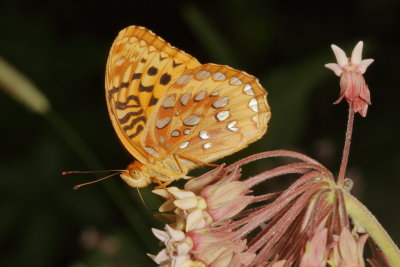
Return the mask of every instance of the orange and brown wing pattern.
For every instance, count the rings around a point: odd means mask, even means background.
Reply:
[[[195,58],[184,52],[172,46],[146,28],[137,26],[131,26],[120,31],[111,48],[107,63],[105,84],[107,104],[113,126],[119,138],[128,151],[138,160],[145,163],[149,158],[148,152],[142,147],[140,140],[148,119],[159,99],[165,95],[166,91],[179,75],[180,75],[187,69],[199,66],[200,64]]]
[[[176,155],[187,170],[197,166],[199,162],[209,162],[223,157],[244,148],[250,143],[262,137],[267,129],[267,124],[270,118],[270,109],[266,101],[266,92],[260,85],[255,77],[243,72],[225,66],[213,64],[205,64],[198,67],[186,70],[170,86],[167,93],[161,98],[148,122],[148,126],[143,136],[143,146],[161,159],[169,155]]]

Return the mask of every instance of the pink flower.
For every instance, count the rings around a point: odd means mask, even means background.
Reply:
[[[322,267],[326,266],[327,256],[327,228],[325,228],[313,236],[311,240],[307,242],[305,250],[300,262],[300,267]]]
[[[362,60],[362,56],[363,42],[360,40],[353,50],[351,58],[347,58],[346,54],[342,49],[335,45],[331,45],[333,51],[337,60],[337,63],[329,63],[324,66],[334,71],[336,75],[340,77],[340,84],[341,90],[339,99],[333,103],[336,104],[340,102],[344,97],[349,104],[353,105],[353,109],[355,113],[358,112],[361,116],[365,117],[367,113],[368,105],[371,105],[370,96],[370,92],[363,76],[367,68],[374,60],[372,59],[366,59]]]
[[[364,267],[365,265],[363,258],[363,251],[365,243],[368,238],[367,233],[359,237],[355,234],[353,235],[348,228],[343,228],[338,240],[332,250],[329,261],[330,265],[334,266],[345,267]]]
[[[186,232],[174,229],[170,226],[166,224],[166,231],[162,231],[157,229],[153,229],[153,233],[158,239],[164,243],[165,248],[156,255],[149,255],[156,263],[162,266],[181,267],[205,266],[220,267],[238,267],[247,266],[255,257],[255,253],[246,252],[246,240],[238,240],[232,241],[234,232],[214,231],[205,229]]]
[[[247,266],[251,263],[255,256],[255,253],[246,252],[247,247],[245,240],[239,240],[233,241],[234,232],[215,231],[197,230],[187,234],[194,240],[193,257],[197,260],[203,262],[208,266],[217,267],[238,267]]]
[[[166,231],[153,229],[154,234],[166,247],[155,256],[149,255],[155,262],[163,266],[182,267],[204,266],[221,267],[238,267],[249,266],[256,254],[247,251],[247,243],[245,239],[234,237],[235,232],[217,229],[222,225],[226,225],[231,219],[245,208],[252,200],[253,196],[245,196],[249,192],[249,186],[244,182],[239,181],[240,175],[240,170],[236,169],[227,174],[221,166],[187,183],[184,190],[174,187],[156,190],[152,191],[168,200],[160,207],[160,212],[173,212],[175,216],[175,224],[166,226]]]
[[[243,210],[246,206],[252,202],[253,197],[246,194],[251,192],[248,184],[242,181],[239,181],[240,175],[240,169],[237,169],[228,174],[222,173],[222,168],[218,168],[196,179],[193,179],[186,183],[185,188],[187,190],[193,191],[202,196],[205,200],[207,204],[207,211],[216,222],[231,218]]]
[[[184,190],[173,187],[152,191],[168,200],[159,208],[160,212],[173,211],[178,217],[179,225],[176,229],[188,231],[205,228],[211,225],[231,218],[243,210],[246,206],[252,202],[253,197],[246,194],[251,192],[247,183],[239,181],[240,175],[240,170],[236,169],[228,174],[224,172],[221,166],[197,178],[190,180],[185,186]]]
[[[179,267],[184,265],[185,261],[190,260],[190,255],[189,253],[193,246],[193,243],[191,239],[187,237],[183,231],[176,230],[166,224],[166,231],[162,231],[157,229],[152,229],[154,235],[161,241],[165,244],[166,248],[162,250],[155,256],[148,254],[157,264],[165,265],[163,264],[169,264],[173,267]]]

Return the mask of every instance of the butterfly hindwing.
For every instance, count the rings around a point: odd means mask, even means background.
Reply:
[[[155,156],[161,158],[171,154],[176,155],[189,170],[202,162],[206,163],[223,157],[244,148],[250,143],[262,137],[266,130],[270,115],[270,110],[266,100],[266,92],[259,84],[256,78],[246,73],[225,66],[213,64],[206,64],[184,71],[170,86],[166,93],[160,100],[149,119],[143,138],[143,146],[152,151]]]

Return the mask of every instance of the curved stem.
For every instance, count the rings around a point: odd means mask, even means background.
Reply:
[[[349,105],[349,112],[348,117],[347,128],[345,138],[345,142],[343,151],[342,160],[340,167],[339,176],[338,174],[337,184],[340,188],[344,186],[344,182],[345,174],[347,166],[349,156],[351,141],[353,128],[354,118],[354,114],[353,105],[352,101]]]
[[[346,206],[347,211],[355,223],[362,226],[382,251],[390,262],[394,267],[400,267],[400,251],[394,242],[373,214],[359,201],[349,193],[343,190],[343,194]]]

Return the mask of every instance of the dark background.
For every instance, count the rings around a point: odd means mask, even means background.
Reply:
[[[339,95],[339,79],[323,65],[335,60],[329,44],[335,43],[349,54],[359,39],[364,41],[364,57],[376,59],[366,73],[366,79],[371,91],[373,105],[369,108],[367,118],[356,117],[348,175],[356,182],[353,191],[376,216],[396,242],[400,243],[399,188],[400,184],[399,123],[399,72],[400,52],[398,44],[400,3],[396,0],[368,1],[261,1],[236,0],[232,1],[46,1],[0,0],[0,55],[33,81],[47,97],[53,107],[45,117],[31,112],[4,93],[0,93],[1,154],[0,169],[0,266],[155,266],[144,254],[157,252],[157,242],[150,232],[150,227],[162,227],[153,219],[152,210],[158,207],[146,189],[141,191],[149,208],[143,207],[135,190],[128,188],[118,177],[75,191],[72,186],[96,178],[93,174],[61,176],[60,172],[66,170],[124,169],[132,159],[119,142],[110,123],[104,97],[104,71],[109,48],[118,31],[129,25],[141,25],[151,29],[175,46],[195,56],[202,62],[211,62],[229,65],[257,76],[268,91],[273,114],[269,131],[263,139],[224,161],[231,162],[255,152],[281,148],[303,152],[319,160],[336,173],[340,162],[347,115],[347,104],[332,105]],[[262,161],[254,169],[264,169],[269,163]]]

